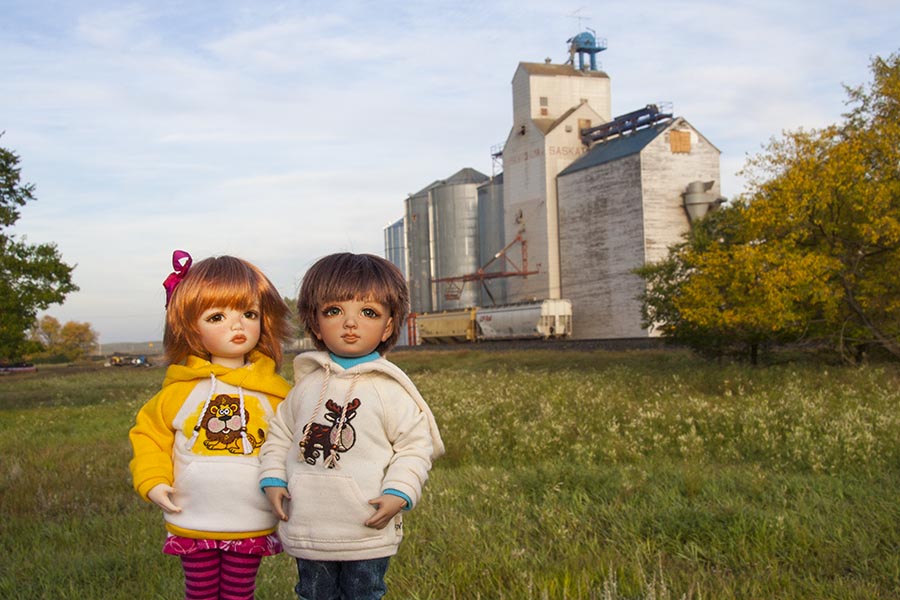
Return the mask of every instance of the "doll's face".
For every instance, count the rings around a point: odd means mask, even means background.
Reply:
[[[332,353],[344,357],[358,357],[367,355],[376,349],[380,343],[388,339],[393,331],[392,318],[387,307],[378,302],[370,300],[348,300],[337,302],[327,303],[320,307],[317,316],[317,328],[316,337],[324,343]]]
[[[200,316],[197,323],[202,343],[211,356],[211,362],[234,368],[243,366],[246,355],[256,347],[259,341],[261,327],[259,305],[254,305],[241,310],[231,308],[213,307],[204,311]]]

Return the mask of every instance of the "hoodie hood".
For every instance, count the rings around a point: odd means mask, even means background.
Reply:
[[[272,359],[258,351],[253,351],[249,356],[249,362],[241,368],[233,369],[212,363],[205,359],[192,355],[187,358],[184,364],[170,365],[167,369],[163,386],[180,382],[194,382],[198,379],[206,379],[212,374],[219,380],[236,387],[256,390],[280,398],[284,398],[290,390],[289,384],[280,377],[275,377],[275,364]]]

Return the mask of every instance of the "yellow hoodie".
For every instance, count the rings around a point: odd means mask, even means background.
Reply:
[[[205,539],[240,539],[273,533],[277,523],[265,497],[258,488],[259,449],[267,435],[270,419],[290,388],[289,384],[275,372],[274,360],[256,351],[250,355],[248,364],[238,369],[230,369],[191,355],[184,364],[168,366],[162,389],[139,412],[129,436],[134,452],[130,465],[135,489],[146,501],[148,492],[158,484],[174,486],[173,502],[182,508],[181,513],[165,514],[167,531],[180,536]]]

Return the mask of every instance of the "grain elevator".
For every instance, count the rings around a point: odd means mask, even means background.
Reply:
[[[656,103],[612,117],[610,76],[598,68],[596,57],[607,45],[590,30],[568,39],[569,58],[564,64],[521,62],[512,77],[512,124],[503,147],[491,151],[496,165],[503,165],[490,177],[468,167],[407,197],[403,218],[385,228],[386,255],[408,274],[413,312],[426,313],[561,299],[572,305],[572,337],[584,339],[645,338],[657,333],[641,327],[640,301],[643,281],[632,271],[646,262],[658,260],[689,230],[690,220],[719,204],[719,151],[685,119]]]

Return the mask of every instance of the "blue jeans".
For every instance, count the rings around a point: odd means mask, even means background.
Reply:
[[[299,600],[377,600],[383,597],[387,589],[384,580],[390,557],[357,561],[320,561],[297,559],[299,581],[295,588]]]

